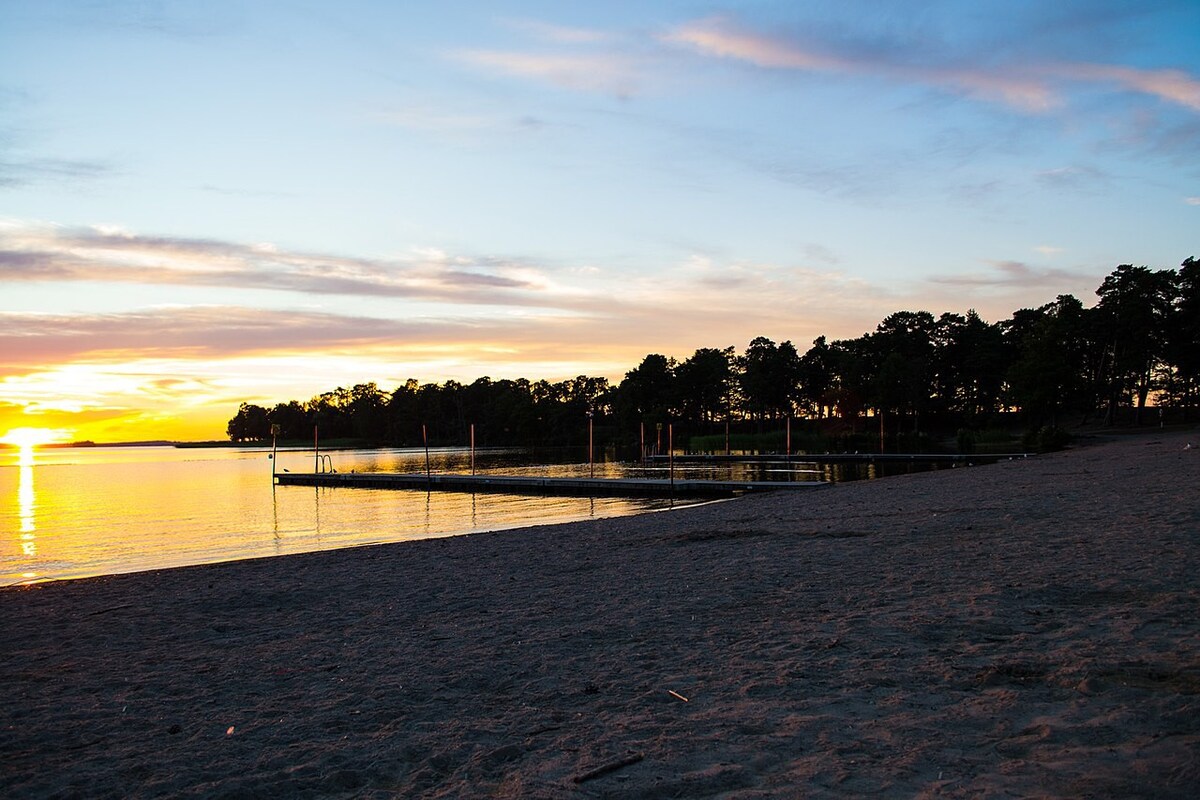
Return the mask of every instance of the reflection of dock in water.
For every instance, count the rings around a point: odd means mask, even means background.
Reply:
[[[513,476],[482,474],[421,473],[277,473],[275,477],[278,485],[433,491],[496,493],[587,497],[592,496],[659,497],[681,496],[717,498],[772,491],[790,491],[823,487],[830,484],[819,481],[736,481],[653,478],[596,478]]]

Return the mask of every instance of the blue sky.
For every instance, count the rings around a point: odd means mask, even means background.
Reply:
[[[601,374],[616,380],[650,351],[686,358],[696,347],[743,347],[757,334],[806,346],[815,336],[856,337],[893,310],[978,311],[991,322],[1069,291],[1090,303],[1102,277],[1122,262],[1170,268],[1200,251],[1200,2],[773,2],[734,3],[0,2],[0,420],[110,438],[155,431],[177,438],[216,438],[241,400],[269,403],[371,379],[388,389],[404,381]]]

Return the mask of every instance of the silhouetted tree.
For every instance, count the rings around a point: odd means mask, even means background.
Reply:
[[[869,347],[874,353],[877,365],[872,384],[871,404],[881,411],[912,415],[915,429],[919,423],[919,414],[925,410],[933,393],[934,332],[935,322],[931,313],[923,311],[917,312],[902,311],[891,314],[881,322],[869,340]]]
[[[270,436],[270,424],[267,409],[257,405],[243,402],[234,418],[227,423],[227,434],[232,442],[259,442],[269,440]]]
[[[618,412],[632,424],[661,422],[671,419],[674,414],[676,387],[674,360],[660,354],[648,354],[639,365],[627,373],[618,388],[617,398]]]
[[[1095,309],[1100,322],[1107,331],[1107,421],[1113,425],[1117,408],[1123,398],[1132,396],[1136,402],[1135,422],[1139,423],[1149,393],[1153,386],[1152,378],[1166,351],[1168,323],[1175,299],[1176,277],[1173,270],[1152,270],[1127,264],[1120,266],[1106,278],[1096,293],[1101,299]]]
[[[1000,326],[985,323],[972,308],[965,316],[945,312],[939,317],[933,333],[935,350],[934,367],[935,398],[939,411],[959,414],[965,423],[999,409],[1008,358],[1003,332]]]
[[[745,352],[737,361],[741,405],[748,417],[757,420],[778,419],[792,415],[794,402],[799,392],[800,357],[792,343],[788,340],[778,345],[766,337],[756,337],[749,344]]]
[[[1065,411],[1087,412],[1094,403],[1093,382],[1088,370],[1089,352],[1093,351],[1089,311],[1073,295],[1060,295],[1056,300],[1037,309],[1020,309],[1003,326],[1011,354],[1011,364],[1006,373],[1008,385],[1008,401],[1025,412],[1032,428],[1059,425],[1059,415]]]
[[[699,423],[709,423],[727,418],[730,412],[733,371],[734,347],[724,349],[700,348],[689,358],[677,365],[674,372],[676,393],[679,399],[679,411],[684,420]]]
[[[269,413],[269,424],[280,426],[279,438],[286,440],[304,439],[311,436],[312,428],[312,423],[308,414],[299,402],[294,400],[284,403],[278,403]]]
[[[853,339],[835,341],[829,346],[828,355],[831,365],[832,385],[830,396],[838,415],[854,424],[856,419],[866,410],[874,376],[878,366],[870,334]]]
[[[798,370],[799,387],[798,401],[804,412],[823,419],[836,403],[834,391],[835,382],[834,365],[834,357],[824,335],[813,341],[812,347],[800,358]]]
[[[1165,388],[1169,398],[1183,408],[1186,419],[1200,398],[1200,262],[1190,256],[1182,264],[1176,275],[1176,296],[1174,308],[1168,321],[1165,357],[1171,368]]]

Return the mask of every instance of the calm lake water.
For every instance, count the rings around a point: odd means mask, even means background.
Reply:
[[[575,498],[272,486],[269,449],[178,449],[170,447],[43,448],[34,451],[0,450],[0,585],[51,579],[76,578],[460,534],[646,512],[682,504],[665,499]],[[424,450],[361,450],[328,452],[331,465],[339,471],[424,471]],[[515,451],[488,451],[476,454],[478,471],[521,472],[515,465],[528,462],[528,455]],[[470,455],[462,450],[432,451],[431,466],[436,471],[470,471]],[[312,451],[279,452],[279,471],[312,472],[314,460]],[[588,474],[588,465],[535,468],[542,474]],[[617,474],[621,467],[597,464],[596,475]]]

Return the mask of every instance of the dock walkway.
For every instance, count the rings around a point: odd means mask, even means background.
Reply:
[[[476,492],[573,496],[601,496],[660,497],[683,496],[720,498],[767,491],[788,491],[819,488],[830,485],[824,482],[778,481],[740,481],[550,477],[439,473],[324,473],[277,473],[274,480],[279,485],[382,489],[401,489],[427,491]]]
[[[948,463],[988,463],[1031,457],[1031,453],[922,454],[892,453],[865,453],[785,454],[730,455],[720,454],[652,455],[649,460],[656,463],[666,463],[671,460],[676,464],[718,463],[723,464],[802,463],[862,463],[885,462]]]

